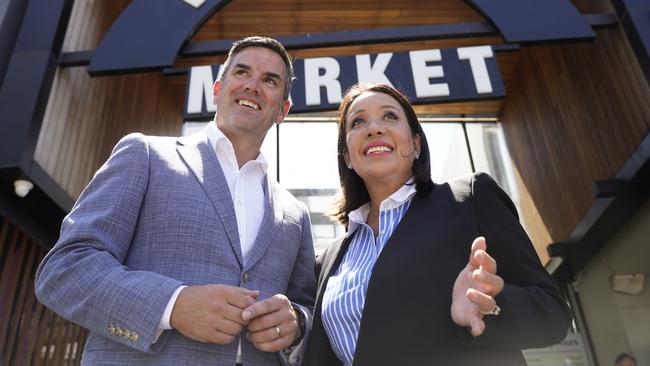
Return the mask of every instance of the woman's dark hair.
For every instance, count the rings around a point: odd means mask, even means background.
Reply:
[[[351,104],[360,95],[365,92],[377,92],[386,94],[394,98],[403,108],[411,131],[413,136],[419,136],[421,147],[419,158],[414,161],[412,168],[417,194],[427,193],[433,186],[430,169],[430,155],[426,138],[416,114],[407,98],[399,90],[385,83],[366,83],[353,85],[346,93],[340,105],[338,112],[338,167],[342,191],[342,198],[337,202],[333,216],[347,228],[349,219],[348,214],[370,200],[369,194],[363,181],[356,171],[349,169],[345,160],[345,155],[347,151],[346,136],[346,117]]]

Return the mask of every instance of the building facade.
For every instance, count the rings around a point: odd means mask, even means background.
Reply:
[[[435,181],[481,169],[492,173],[516,201],[522,220],[543,263],[560,285],[575,314],[575,324],[563,350],[554,349],[529,353],[529,365],[544,365],[559,356],[564,364],[609,365],[620,351],[635,354],[640,364],[650,364],[650,292],[644,278],[650,273],[650,203],[650,134],[650,4],[643,0],[547,0],[541,5],[533,0],[495,2],[475,0],[416,1],[216,0],[195,1],[177,0],[5,0],[0,3],[0,341],[0,364],[77,364],[86,332],[39,305],[33,294],[33,275],[41,259],[57,239],[60,222],[119,138],[134,131],[157,135],[180,135],[214,113],[204,86],[215,80],[232,40],[255,34],[277,37],[296,59],[298,77],[292,95],[295,114],[268,136],[264,153],[270,159],[274,176],[309,205],[320,247],[342,232],[325,217],[326,199],[337,191],[334,113],[342,92],[352,83],[364,80],[389,81],[408,93],[424,123],[433,154]],[[301,139],[318,135],[325,153],[300,161]],[[296,166],[304,167],[308,173],[295,176]]]

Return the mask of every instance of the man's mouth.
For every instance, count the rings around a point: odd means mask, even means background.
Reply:
[[[241,106],[257,110],[259,110],[261,109],[259,105],[249,100],[243,99],[241,99],[236,102]]]

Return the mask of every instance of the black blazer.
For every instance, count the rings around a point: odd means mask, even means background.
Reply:
[[[415,194],[410,207],[377,260],[369,284],[354,359],[354,366],[422,365],[497,366],[526,365],[520,349],[542,347],[559,342],[566,334],[571,318],[570,312],[558,289],[541,264],[528,237],[519,223],[515,207],[509,198],[487,174],[475,174],[446,184],[436,185],[427,195]],[[486,330],[483,335],[473,339],[467,330],[454,324],[450,315],[452,290],[456,277],[468,262],[471,243],[479,234],[486,238],[487,250],[497,261],[497,272],[505,281],[504,290],[495,298],[502,311],[499,316],[486,316]],[[333,352],[321,321],[322,298],[329,278],[337,269],[350,243],[349,238],[330,245],[318,259],[317,273],[319,282],[312,330],[303,365],[309,366],[342,365]]]

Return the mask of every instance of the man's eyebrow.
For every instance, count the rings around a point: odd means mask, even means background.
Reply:
[[[282,80],[282,76],[281,78],[280,74],[273,72],[266,72],[266,76],[276,79],[280,81]]]
[[[251,68],[250,66],[245,64],[240,63],[236,63],[238,64],[235,64],[233,69],[241,69],[250,70]]]
[[[237,63],[233,65],[233,70],[236,69],[240,69],[249,70],[253,69],[249,65],[241,63]],[[274,72],[270,72],[270,71],[265,73],[266,76],[269,77],[276,79],[280,81],[282,80],[282,78],[280,74]]]

